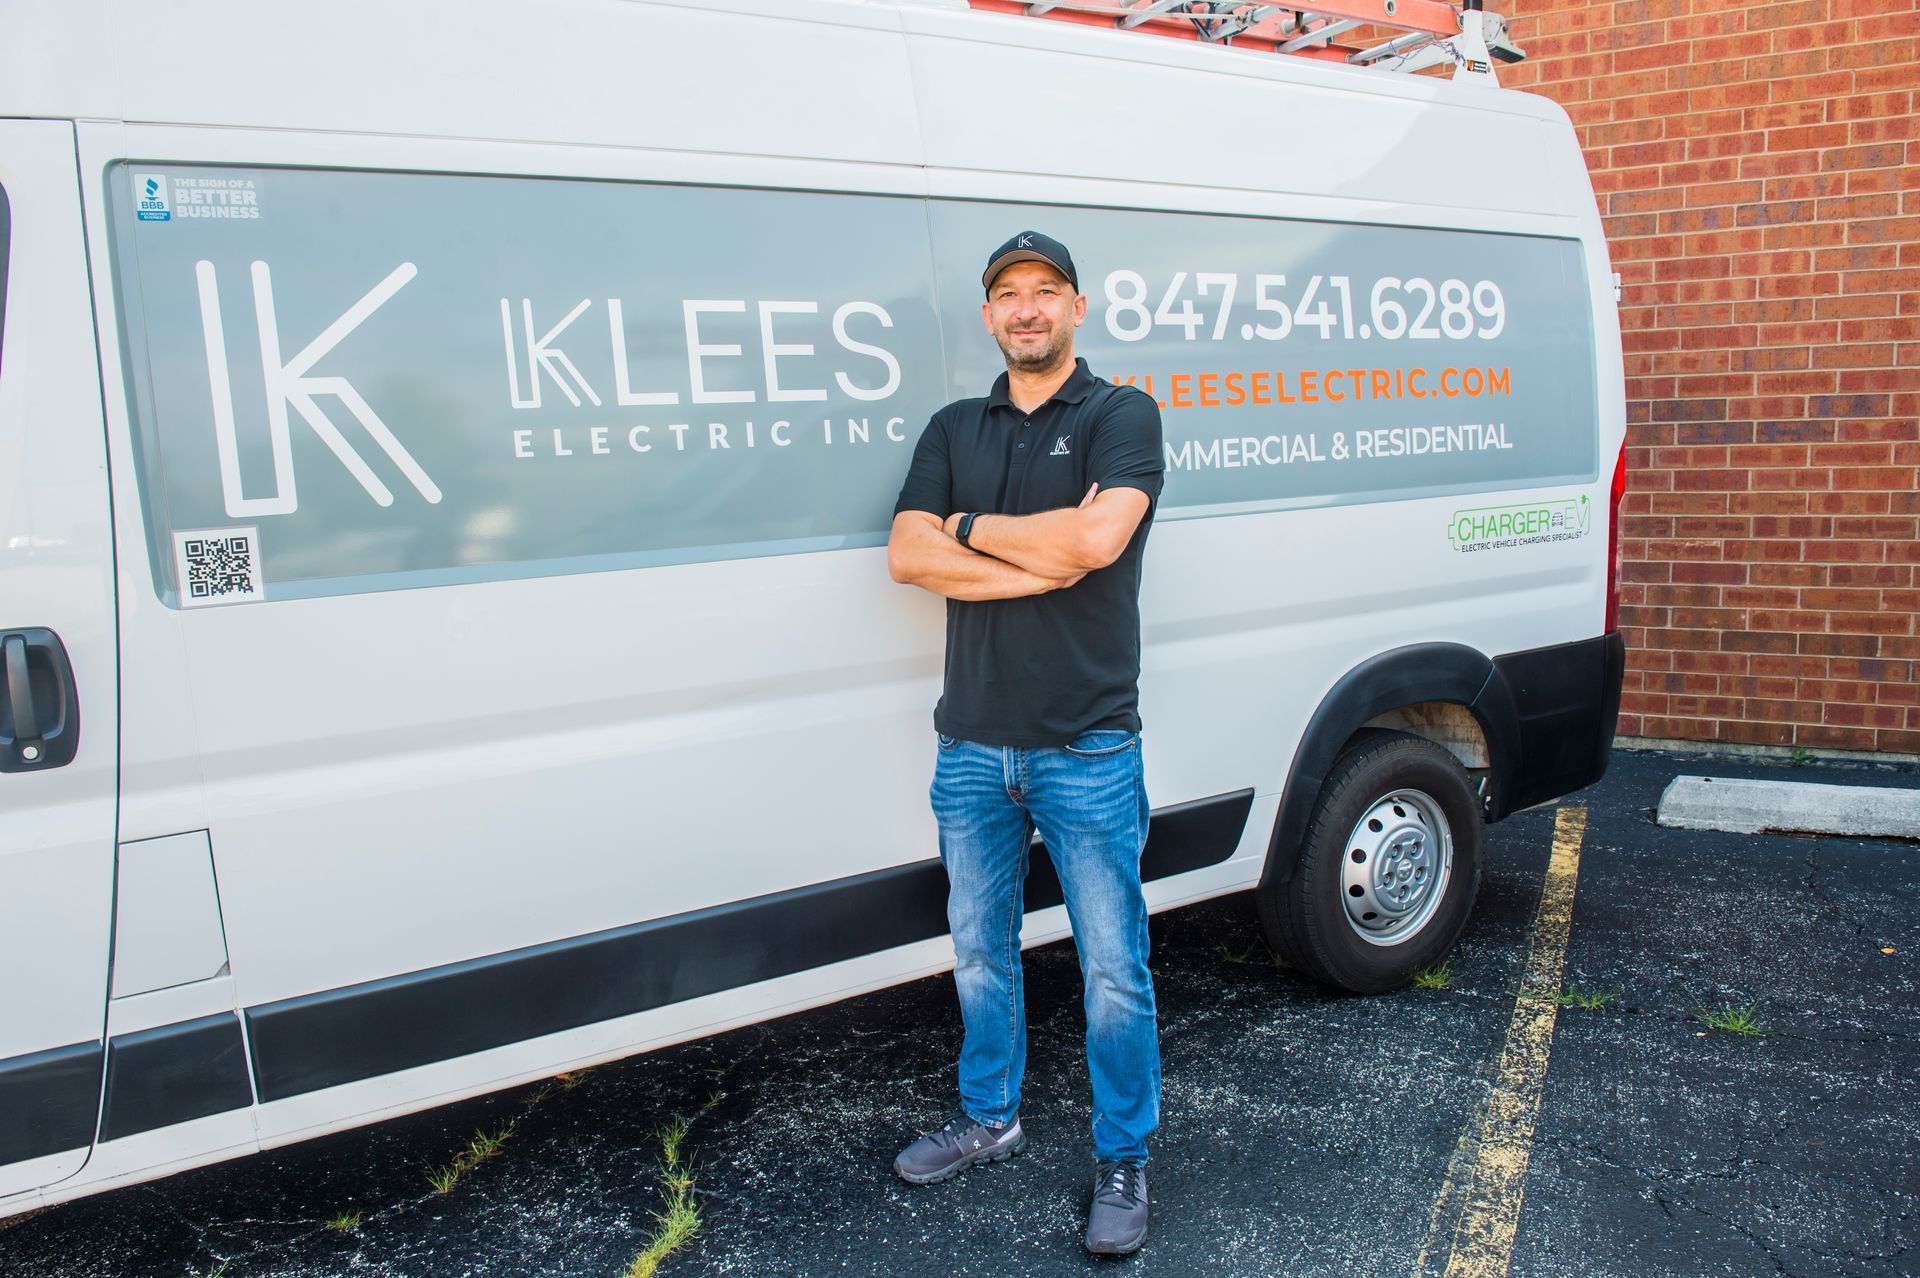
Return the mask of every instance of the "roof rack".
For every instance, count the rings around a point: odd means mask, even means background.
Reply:
[[[1406,73],[1452,64],[1455,79],[1495,85],[1493,61],[1519,62],[1525,53],[1510,41],[1505,18],[1482,10],[1483,0],[1463,0],[1459,9],[1445,0],[1300,0],[1304,8],[1242,0],[967,0],[973,9],[1145,32]],[[1366,48],[1335,43],[1351,31],[1380,28],[1400,33]]]

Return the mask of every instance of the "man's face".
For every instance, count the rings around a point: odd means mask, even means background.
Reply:
[[[1018,262],[1004,269],[991,284],[982,312],[987,329],[1002,349],[1008,368],[1024,372],[1048,374],[1072,360],[1074,330],[1084,319],[1087,303],[1057,270],[1044,262]]]

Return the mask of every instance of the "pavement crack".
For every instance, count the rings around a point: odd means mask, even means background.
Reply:
[[[1812,1274],[1797,1274],[1788,1268],[1785,1260],[1776,1251],[1773,1244],[1739,1221],[1727,1218],[1685,1197],[1676,1196],[1674,1201],[1677,1206],[1713,1221],[1737,1234],[1758,1249],[1778,1274],[1793,1278],[1819,1278]],[[1656,1199],[1671,1218],[1672,1214],[1662,1197],[1656,1190]]]
[[[1810,850],[1806,858],[1807,872],[1799,881],[1825,908],[1830,917],[1851,927],[1853,936],[1857,939],[1866,935],[1866,921],[1855,914],[1842,910],[1840,904],[1825,888],[1819,880],[1822,869],[1817,852]]]

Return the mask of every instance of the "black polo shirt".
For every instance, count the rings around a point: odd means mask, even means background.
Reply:
[[[1164,462],[1158,405],[1144,392],[1095,379],[1082,359],[1058,392],[1029,414],[1009,401],[1004,373],[988,397],[957,401],[936,412],[922,435],[894,512],[925,511],[942,518],[961,511],[1022,515],[1078,505],[1090,486],[1139,488],[1153,502],[1119,559],[1071,587],[1031,597],[973,602],[948,600],[944,693],[935,711],[935,729],[946,735],[997,746],[1058,747],[1093,729],[1139,730],[1140,625],[1138,603],[1143,551],[1163,481]]]

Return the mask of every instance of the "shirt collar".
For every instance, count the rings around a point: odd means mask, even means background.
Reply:
[[[1085,399],[1093,387],[1094,379],[1083,357],[1076,357],[1074,371],[1046,402],[1034,409],[1037,413],[1053,402],[1078,403]],[[987,401],[988,410],[998,407],[1014,408],[1008,394],[1011,379],[1004,371],[996,380]]]

